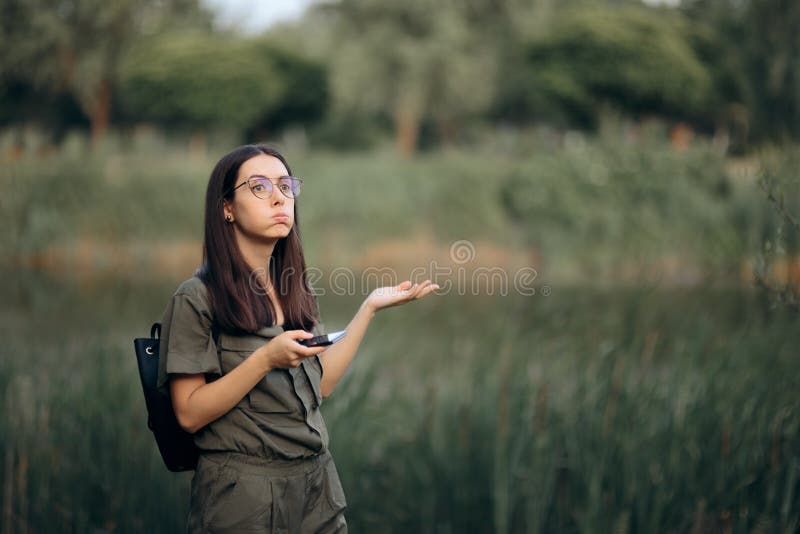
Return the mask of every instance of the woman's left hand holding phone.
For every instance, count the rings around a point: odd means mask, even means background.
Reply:
[[[307,358],[318,354],[324,351],[328,347],[306,347],[296,341],[302,339],[309,339],[315,336],[312,333],[301,330],[289,330],[275,337],[255,352],[251,357],[261,358],[265,364],[267,370],[264,374],[270,370],[277,368],[286,368],[299,367],[302,361]]]

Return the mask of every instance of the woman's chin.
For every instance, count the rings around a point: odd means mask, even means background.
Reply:
[[[265,237],[273,239],[279,239],[288,236],[291,230],[290,226],[282,225],[275,225],[270,228],[264,233]]]

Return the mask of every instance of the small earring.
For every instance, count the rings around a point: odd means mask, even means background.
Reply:
[[[232,217],[229,215],[228,214],[225,218],[225,219],[229,224],[232,220]]]

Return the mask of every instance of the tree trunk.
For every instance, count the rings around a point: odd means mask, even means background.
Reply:
[[[92,105],[91,118],[90,116],[91,126],[91,140],[92,146],[96,146],[99,141],[104,137],[108,129],[110,121],[111,103],[111,88],[108,80],[103,80],[99,85],[95,94],[95,99]]]
[[[416,151],[420,127],[420,119],[417,113],[407,110],[401,109],[397,109],[394,114],[394,118],[396,138],[396,147],[399,153],[405,157],[411,157]]]

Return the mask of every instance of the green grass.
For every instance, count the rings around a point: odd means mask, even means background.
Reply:
[[[550,297],[444,295],[378,313],[352,367],[322,407],[331,433],[331,446],[349,502],[348,519],[353,532],[640,532],[733,531],[794,532],[800,523],[800,417],[797,316],[770,307],[746,291],[603,290],[555,286]],[[144,335],[159,317],[177,280],[146,284],[110,280],[90,287],[20,272],[3,275],[19,283],[3,286],[0,370],[3,497],[14,514],[12,531],[25,526],[34,531],[180,532],[187,511],[189,474],[171,474],[163,467],[148,429],[133,356],[132,338]],[[327,328],[344,327],[359,303],[359,297],[322,296],[321,307]]]

